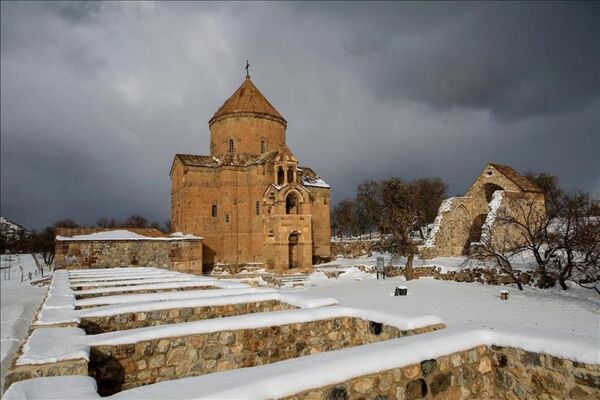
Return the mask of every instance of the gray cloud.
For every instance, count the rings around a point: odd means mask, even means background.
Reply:
[[[123,217],[137,211],[162,222],[169,217],[169,168],[175,152],[208,154],[208,119],[243,80],[243,61],[250,58],[253,81],[288,120],[288,142],[303,164],[311,165],[332,184],[334,201],[351,195],[361,179],[398,175],[408,178],[437,175],[449,182],[451,194],[463,192],[487,161],[507,163],[522,171],[533,170],[558,174],[564,186],[600,193],[599,38],[600,7],[593,3],[274,3],[1,3],[1,213],[28,227],[41,227],[67,215],[87,224],[102,216]]]

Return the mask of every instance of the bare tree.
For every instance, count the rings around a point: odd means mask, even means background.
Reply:
[[[381,194],[382,214],[380,222],[381,231],[386,234],[390,235],[390,237],[382,240],[383,245],[392,255],[392,259],[397,259],[401,256],[406,256],[407,260],[405,265],[404,274],[407,280],[413,279],[413,266],[414,258],[418,251],[418,247],[411,237],[411,232],[416,229],[423,217],[423,210],[418,200],[417,196],[416,185],[404,183],[400,178],[391,178],[381,183]]]
[[[469,255],[470,259],[481,262],[485,265],[493,265],[504,273],[509,275],[515,282],[519,290],[523,290],[523,287],[517,275],[518,271],[513,268],[511,261],[512,257],[517,254],[521,249],[513,249],[510,240],[499,240],[495,236],[495,232],[493,232],[481,238],[479,242],[473,243],[473,248]]]
[[[116,228],[121,226],[121,224],[117,220],[113,218],[101,217],[96,222],[96,226],[102,228]]]
[[[433,177],[431,178],[421,178],[412,182],[415,191],[415,195],[423,211],[422,214],[422,224],[429,224],[433,222],[437,216],[438,210],[442,202],[447,196],[447,186],[440,177]]]
[[[349,199],[345,199],[340,201],[334,209],[332,215],[332,217],[336,231],[342,237],[345,232],[352,232],[353,228],[353,202]]]
[[[148,227],[149,223],[149,221],[143,216],[139,214],[134,214],[127,218],[123,223],[123,227],[136,228],[144,228]]]
[[[78,228],[81,226],[75,222],[72,218],[65,218],[59,220],[54,223],[54,227],[57,228]]]
[[[373,229],[379,226],[379,217],[381,209],[380,196],[380,190],[379,183],[369,178],[358,185],[355,202],[356,203],[357,213],[362,220],[366,229],[369,229],[369,238],[371,238],[371,233]]]
[[[568,290],[567,281],[572,281],[583,287],[593,289],[600,294],[600,220],[595,213],[598,207],[598,200],[592,199],[589,194],[580,192],[562,196],[559,218],[554,225],[555,232],[550,238],[549,246],[554,246],[560,248],[550,268],[556,271],[559,284],[563,290]]]

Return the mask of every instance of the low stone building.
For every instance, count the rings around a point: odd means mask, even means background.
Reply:
[[[496,218],[499,213],[517,216],[519,207],[527,207],[540,216],[544,216],[545,198],[539,187],[509,166],[490,163],[484,169],[467,191],[464,196],[446,199],[441,205],[432,230],[425,244],[419,248],[422,259],[443,256],[459,256],[468,253],[472,243],[487,239],[499,241],[519,241],[518,234],[515,230],[497,223]]]
[[[143,228],[130,228],[118,230],[98,228],[59,228],[56,233],[55,250],[55,269],[64,269],[110,268],[117,267],[156,267],[200,275],[202,271],[202,238],[198,236],[177,234],[168,235],[155,229]]]

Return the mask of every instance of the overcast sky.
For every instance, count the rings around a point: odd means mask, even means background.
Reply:
[[[245,59],[250,59],[253,82],[288,121],[287,142],[302,164],[311,166],[331,184],[333,202],[352,196],[358,183],[367,178],[439,176],[449,184],[451,195],[463,193],[487,162],[507,163],[520,171],[541,171],[558,175],[563,187],[600,194],[600,6],[590,3],[347,3],[66,3],[1,2],[1,214],[29,228],[40,228],[66,216],[91,225],[101,216],[123,218],[135,212],[164,223],[169,217],[170,199],[169,169],[175,153],[209,154],[208,119],[243,81]]]

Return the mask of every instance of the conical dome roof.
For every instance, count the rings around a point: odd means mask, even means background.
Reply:
[[[233,114],[247,114],[245,113],[255,114],[260,117],[272,118],[281,122],[285,125],[286,121],[281,115],[262,94],[253,83],[249,77],[247,77],[238,89],[233,94],[218,110],[209,121],[210,126],[219,118]]]

